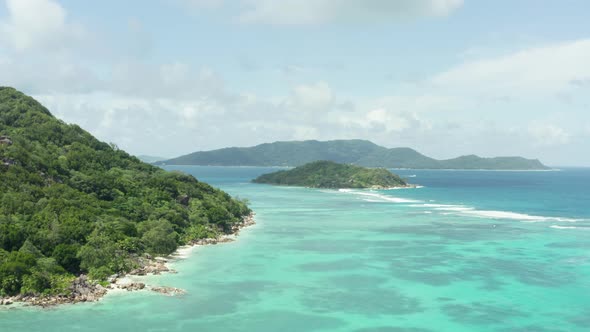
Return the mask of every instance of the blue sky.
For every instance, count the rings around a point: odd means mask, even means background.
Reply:
[[[389,147],[408,146],[440,159],[475,153],[484,156],[524,155],[554,165],[590,165],[590,32],[589,1],[333,0],[162,0],[138,1],[0,0],[0,84],[13,86],[39,99],[56,115],[68,122],[78,123],[103,140],[113,142],[132,153],[159,155],[170,157],[199,150],[233,146],[247,146],[275,140],[364,138]]]

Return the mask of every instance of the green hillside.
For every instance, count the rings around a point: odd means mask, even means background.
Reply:
[[[406,182],[398,176],[385,169],[373,169],[347,164],[341,164],[329,161],[317,161],[294,168],[290,170],[284,170],[262,175],[252,181],[257,183],[318,188],[387,188],[408,186]]]
[[[393,148],[391,149],[386,149],[367,154],[355,162],[357,164],[362,166],[373,167],[404,168],[422,168],[433,169],[440,168],[440,161],[427,157],[412,149],[408,148]]]
[[[0,194],[0,296],[19,294],[58,294],[65,291],[76,274],[87,273],[94,279],[102,279],[116,272],[127,271],[135,267],[136,257],[145,253],[156,255],[170,254],[179,246],[197,238],[208,237],[216,233],[231,232],[232,226],[251,212],[244,202],[231,198],[228,194],[184,174],[168,172],[140,161],[114,146],[99,141],[78,126],[66,124],[52,116],[49,111],[33,99],[11,88],[0,87]]]
[[[184,165],[238,166],[297,166],[319,160],[327,160],[339,163],[349,163],[369,167],[400,168],[429,169],[481,169],[504,170],[536,170],[549,169],[539,161],[517,157],[482,158],[477,156],[464,156],[447,160],[438,160],[425,156],[410,148],[395,148],[389,149],[365,140],[344,140],[322,141],[309,140],[311,141],[296,141],[267,143],[251,147],[241,148],[235,147],[209,151],[196,152],[173,159],[158,162],[155,164]]]
[[[527,159],[520,157],[506,157],[482,158],[475,155],[470,155],[468,156],[462,156],[457,158],[439,161],[440,165],[439,168],[448,169],[455,169],[459,168],[470,169],[494,169],[501,170],[503,169],[508,170],[512,169],[519,170],[537,170],[550,169],[538,160]]]

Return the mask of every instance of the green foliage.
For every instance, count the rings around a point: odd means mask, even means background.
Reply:
[[[140,224],[140,231],[142,243],[144,244],[148,253],[155,255],[167,255],[173,252],[176,248],[179,242],[178,239],[179,235],[175,232],[172,224],[168,221],[164,219],[157,220],[149,220]]]
[[[100,281],[107,279],[110,276],[114,274],[113,270],[106,266],[100,266],[98,267],[94,267],[90,268],[88,275],[90,279]]]
[[[95,280],[101,280],[116,272],[126,271],[134,266],[134,258],[146,252],[154,254],[169,254],[182,244],[207,230],[213,233],[227,231],[229,226],[251,212],[243,201],[235,200],[225,193],[182,173],[168,172],[140,161],[114,146],[99,141],[76,125],[68,125],[52,116],[48,110],[31,98],[11,88],[0,87],[0,135],[9,136],[13,144],[0,144],[0,295],[24,293],[37,294],[50,294],[67,291],[67,285],[76,274],[89,273]]]
[[[396,175],[385,169],[372,169],[351,165],[340,164],[329,161],[318,161],[297,167],[291,170],[285,170],[262,175],[252,181],[252,182],[281,185],[301,186],[317,188],[364,188],[379,187],[383,188],[405,186],[406,182]]]
[[[56,261],[62,267],[69,272],[74,273],[80,270],[80,260],[78,257],[78,252],[81,246],[78,244],[73,244],[59,243],[55,248],[52,254],[52,256]]]
[[[66,271],[52,258],[42,258],[37,261],[37,265],[31,269],[30,274],[23,275],[22,280],[22,285],[20,291],[21,293],[29,295],[40,294],[47,294],[58,291],[61,289],[65,289],[67,286],[63,284],[63,281],[69,279],[68,276],[64,276]]]
[[[28,253],[16,251],[13,251],[6,255],[0,265],[0,294],[5,295],[14,295],[20,293],[21,288],[23,285],[23,278],[31,273],[31,270],[36,267],[36,257]]]
[[[402,168],[433,169],[548,169],[540,161],[518,157],[481,158],[476,156],[465,156],[447,160],[438,160],[425,156],[410,148],[395,148],[389,149],[365,140],[343,140],[323,141],[309,140],[307,141],[295,141],[266,143],[252,147],[242,148],[233,147],[210,151],[203,151],[193,153],[173,159],[156,162],[156,164],[185,165],[253,166],[298,166],[318,160],[324,160],[369,167]]]
[[[199,225],[191,225],[186,231],[183,238],[183,242],[189,243],[190,242],[196,240],[208,238],[213,238],[217,237],[218,233],[219,232],[207,225],[201,224]]]

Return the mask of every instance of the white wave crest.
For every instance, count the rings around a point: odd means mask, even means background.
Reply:
[[[384,203],[384,201],[375,199],[363,199],[363,201],[368,202],[380,203]]]
[[[356,192],[354,193],[356,194],[371,197],[377,198],[385,201],[397,203],[415,203],[420,201],[415,200],[396,197],[378,194],[374,193]]]
[[[467,215],[481,218],[517,220],[527,222],[574,222],[583,221],[583,219],[579,219],[560,217],[553,217],[532,215],[507,211],[483,210],[479,210],[473,207],[463,205],[437,204],[428,203],[426,204],[413,204],[409,206],[416,207],[429,208],[435,211],[444,211],[443,215],[449,215],[449,212],[454,212],[459,215]]]
[[[402,198],[385,195],[380,194],[371,192],[356,191],[348,189],[340,189],[339,191],[343,192],[357,195],[361,196],[370,197],[374,199],[380,200],[382,202],[405,203],[417,203],[422,201],[417,200]]]
[[[524,222],[567,222],[572,223],[586,220],[584,219],[579,219],[563,217],[545,216],[532,215],[508,211],[484,210],[479,210],[474,207],[463,205],[428,203],[423,203],[423,201],[384,195],[374,192],[361,191],[350,189],[339,189],[339,192],[357,195],[364,198],[362,199],[367,202],[379,202],[408,203],[408,206],[427,209],[426,213],[438,212],[442,215],[460,215],[491,219],[497,219],[516,220]],[[562,228],[567,226],[558,226]],[[433,200],[428,201],[433,203]]]
[[[581,227],[569,226],[552,225],[551,224],[550,228],[559,229],[578,229]]]
[[[474,208],[462,206],[450,206],[446,207],[438,207],[434,208],[435,210],[444,211],[453,211],[460,212],[469,211],[473,211],[474,209]]]
[[[471,215],[478,217],[490,218],[495,219],[508,219],[524,221],[529,222],[544,222],[548,221],[571,222],[576,222],[581,220],[579,219],[568,218],[558,217],[552,217],[531,215],[520,213],[511,212],[505,211],[497,211],[477,210],[465,210],[460,213]]]
[[[410,206],[414,207],[418,207],[433,208],[434,210],[447,211],[456,211],[473,210],[473,208],[464,206],[465,205],[459,205],[439,204],[434,204],[429,203],[425,204],[414,204]]]

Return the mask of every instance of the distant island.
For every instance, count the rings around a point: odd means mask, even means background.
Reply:
[[[283,170],[262,175],[252,181],[256,183],[317,188],[329,188],[333,189],[344,188],[361,188],[384,189],[410,186],[401,178],[384,168],[377,168],[373,169],[347,164],[341,164],[330,161],[317,161],[294,168],[290,170]]]
[[[418,169],[475,169],[498,170],[546,170],[551,168],[544,165],[538,160],[519,157],[508,157],[482,158],[475,155],[471,155],[445,160],[439,160],[428,157],[410,148],[386,148],[365,140],[343,140],[323,141],[309,140],[307,141],[292,141],[267,143],[251,147],[234,147],[208,151],[197,152],[172,159],[156,162],[155,165],[193,165],[216,166],[298,166],[318,160],[326,160],[368,167],[401,168]]]
[[[20,301],[41,305],[92,301],[103,295],[112,275],[123,275],[132,271],[146,272],[154,262],[153,257],[170,254],[182,245],[196,243],[213,243],[222,235],[235,233],[240,228],[251,223],[250,210],[245,201],[235,199],[226,193],[183,173],[167,171],[145,163],[112,145],[99,141],[77,125],[69,125],[57,119],[44,107],[32,98],[12,88],[0,87],[0,305]]]

